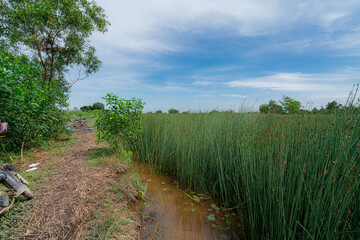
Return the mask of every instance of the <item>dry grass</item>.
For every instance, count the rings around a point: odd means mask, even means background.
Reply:
[[[12,226],[13,233],[6,237],[6,239],[103,239],[133,239],[137,238],[137,230],[139,222],[137,213],[129,210],[126,199],[136,199],[136,192],[131,192],[129,187],[123,184],[129,184],[128,181],[118,183],[121,175],[115,173],[114,169],[107,166],[96,167],[87,163],[89,150],[96,147],[95,140],[92,132],[85,132],[77,134],[79,141],[71,146],[69,150],[62,156],[51,154],[47,154],[42,161],[47,162],[52,162],[56,167],[52,169],[52,174],[45,177],[43,181],[37,186],[35,192],[36,197],[32,202],[28,212],[21,212],[21,219],[16,224]],[[114,185],[119,185],[122,193],[120,197]]]

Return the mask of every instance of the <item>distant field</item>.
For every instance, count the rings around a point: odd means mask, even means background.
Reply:
[[[151,164],[163,173],[168,173],[176,177],[181,184],[188,186],[197,191],[205,192],[221,198],[226,207],[235,207],[243,217],[244,232],[246,239],[360,239],[360,233],[360,174],[360,139],[360,115],[358,110],[350,111],[344,110],[331,114],[300,115],[275,115],[223,113],[191,114],[147,114],[144,123],[144,131],[138,146],[139,159]]]

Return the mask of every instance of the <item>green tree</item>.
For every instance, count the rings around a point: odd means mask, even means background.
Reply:
[[[157,110],[155,113],[160,114],[158,113],[162,113],[162,110]]]
[[[95,48],[90,45],[89,40],[91,35],[94,31],[105,32],[109,23],[106,19],[103,9],[96,4],[95,1],[86,0],[0,0],[0,32],[3,42],[27,51],[35,61],[41,65],[43,70],[42,79],[48,84],[57,81],[61,83],[63,90],[65,90],[72,86],[75,82],[86,77],[99,69],[101,62],[95,55]],[[65,75],[71,67],[77,67],[79,70],[79,76],[74,80],[69,82],[65,80]],[[80,76],[81,71],[84,75]]]
[[[260,105],[259,109],[260,113],[264,113],[281,114],[283,113],[283,107],[275,102],[274,100],[270,100],[269,103],[270,104],[264,104]]]
[[[300,113],[301,102],[300,104],[300,102],[293,99],[287,96],[284,96],[280,101],[286,113],[292,114],[296,113]]]
[[[92,106],[88,105],[90,106],[84,106],[80,107],[80,110],[84,112],[88,112],[88,111],[92,110]]]
[[[265,114],[270,113],[270,106],[267,104],[263,104],[261,105],[260,105],[259,109],[260,113],[264,113]]]
[[[336,109],[340,107],[340,105],[335,101],[331,101],[333,102],[328,102],[326,106],[326,110],[330,111]]]
[[[169,114],[178,114],[179,112],[179,110],[175,109],[170,109],[168,110]]]
[[[92,110],[101,110],[105,108],[104,104],[100,103],[101,102],[97,102],[92,105]]]

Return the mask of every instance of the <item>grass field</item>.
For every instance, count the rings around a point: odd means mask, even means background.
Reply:
[[[147,114],[144,124],[144,132],[138,144],[138,159],[149,163],[161,172],[175,176],[181,184],[188,186],[197,191],[204,192],[221,198],[226,208],[236,208],[243,217],[244,235],[247,239],[360,239],[360,233],[360,176],[360,153],[360,116],[358,112],[343,110],[330,114],[298,115],[266,115],[251,113],[166,114]]]

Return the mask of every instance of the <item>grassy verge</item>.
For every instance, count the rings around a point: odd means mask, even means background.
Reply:
[[[80,111],[81,110],[75,111],[68,110],[64,112],[65,114],[65,116],[68,121],[72,121],[72,120],[81,118],[85,118],[87,122],[88,122],[90,126],[93,126],[94,121],[93,118],[94,115],[94,111],[90,111],[86,112]]]
[[[24,153],[23,163],[19,154],[7,154],[12,157],[13,163],[16,166],[20,173],[29,183],[28,188],[34,192],[42,181],[51,175],[52,171],[56,168],[56,163],[52,161],[41,162],[38,170],[27,172],[22,171],[21,166],[26,163],[31,163],[38,162],[40,156],[55,155],[62,149],[68,149],[66,150],[61,150],[65,154],[71,145],[75,144],[79,140],[75,137],[70,137],[66,139],[57,139],[57,141],[43,142],[40,147],[27,149]],[[6,213],[0,216],[0,239],[17,239],[16,234],[24,229],[23,216],[34,206],[32,202],[36,201],[36,194],[34,200],[26,201],[25,198],[21,196],[16,199],[12,208]],[[7,190],[2,184],[0,189]],[[11,163],[11,160],[7,161]]]
[[[245,237],[251,239],[360,239],[360,201],[360,160],[359,156],[360,138],[360,115],[358,109],[351,111],[344,110],[325,115],[270,115],[225,113],[170,115],[166,114],[149,114],[144,122],[144,132],[139,141],[138,150],[139,159],[149,163],[162,172],[175,176],[182,185],[189,186],[197,192],[204,192],[222,198],[225,207],[237,209],[243,218]]]
[[[102,169],[109,168],[114,175],[113,180],[109,182],[109,186],[104,186],[104,191],[97,194],[97,202],[99,203],[99,207],[92,214],[92,219],[94,223],[88,234],[90,239],[133,239],[137,237],[139,224],[140,223],[138,213],[132,209],[136,207],[139,196],[139,192],[142,188],[136,171],[131,170],[131,155],[125,152],[117,153],[109,148],[95,148],[90,151],[88,160],[89,164],[96,166]]]

